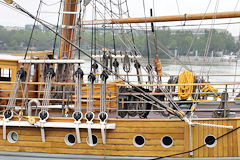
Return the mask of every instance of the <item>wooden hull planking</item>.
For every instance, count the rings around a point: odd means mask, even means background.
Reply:
[[[82,143],[77,143],[72,146],[65,145],[64,138],[69,132],[75,135],[75,129],[51,128],[45,128],[46,142],[41,142],[41,134],[39,128],[17,127],[7,127],[7,133],[11,131],[16,131],[19,136],[19,140],[15,143],[11,143],[6,140],[2,140],[2,129],[0,132],[0,151],[32,152],[55,153],[90,155],[126,156],[142,156],[153,157],[166,156],[188,151],[190,150],[190,146],[189,125],[186,123],[179,120],[149,119],[109,119],[108,123],[112,123],[116,124],[116,129],[106,131],[106,145],[102,144],[101,134],[101,130],[93,130],[93,132],[98,138],[98,143],[96,146],[92,147],[87,144],[86,139],[88,134],[86,129],[80,129]],[[240,130],[235,131],[217,140],[216,146],[212,148],[205,146],[193,152],[193,157],[235,157],[240,156],[239,148],[240,142]],[[213,135],[217,138],[232,130],[226,129],[213,127],[199,126],[197,125],[192,127],[192,137],[193,149],[194,149],[204,144],[204,138],[209,135]],[[230,119],[194,119],[195,122],[224,125],[231,125],[235,128],[240,125],[240,119],[234,118]],[[162,137],[167,135],[173,137],[173,145],[169,148],[164,148],[160,142]],[[133,138],[137,135],[142,135],[145,139],[145,145],[142,147],[135,147],[133,144]],[[73,122],[72,118],[49,118],[48,122]],[[189,153],[177,156],[180,157],[190,157]],[[99,121],[95,119],[94,123],[99,123]]]

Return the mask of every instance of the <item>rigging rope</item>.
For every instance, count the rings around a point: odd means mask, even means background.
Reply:
[[[133,85],[133,84],[122,77],[116,74],[115,72],[111,71],[100,62],[89,55],[83,50],[74,44],[69,40],[57,33],[58,36],[65,41],[70,44],[74,47],[79,50],[84,54],[91,59],[95,61],[106,69],[111,73],[118,76],[118,78],[122,80],[128,84],[135,87],[139,92],[143,93],[143,97],[153,101],[157,103],[159,106],[159,108],[163,108],[170,112],[171,113],[178,116],[179,118],[188,122],[188,120],[185,115],[185,114],[181,112],[181,109],[175,104],[173,104],[177,106],[174,107],[178,110],[174,110],[170,108],[165,104],[163,103],[155,97],[148,94],[140,88]],[[19,10],[23,12],[29,16],[30,17],[34,19],[36,19],[37,18],[20,6],[18,4],[14,3],[13,6],[14,7]],[[38,22],[40,23],[52,32],[55,33],[55,31],[43,22],[41,20],[37,19]],[[174,103],[173,101],[170,101],[170,103]],[[167,94],[164,95],[168,96]],[[169,99],[171,100],[171,98]]]
[[[96,76],[91,72],[88,77],[88,82],[89,80],[88,87],[88,97],[87,101],[88,99],[87,108],[87,113],[92,111],[92,110],[94,103],[94,99],[93,95],[94,89],[94,81],[96,80]]]
[[[55,75],[54,71],[51,65],[48,69],[47,71],[46,69],[46,79],[44,92],[42,106],[41,110],[45,110],[46,111],[48,110],[49,102],[51,97],[51,93],[52,79]]]
[[[219,89],[216,89],[212,86],[210,85],[208,85],[206,86],[200,91],[205,93],[200,93],[200,97],[201,95],[202,97],[206,95],[207,93],[205,92],[209,92],[214,94],[216,98],[215,98],[211,101],[214,101],[218,99],[219,97],[220,99],[220,95],[217,94],[218,90]]]
[[[181,100],[185,100],[189,98],[190,96],[192,99],[192,94],[191,94],[193,91],[193,85],[189,85],[185,86],[178,86],[178,99]],[[187,71],[185,71],[181,73],[178,80],[178,84],[189,84],[187,83],[191,84],[194,83],[195,75],[194,73]]]
[[[166,158],[171,157],[177,156],[193,152],[198,150],[208,145],[207,144],[207,143],[204,144],[192,150],[187,151],[178,153],[176,154],[174,154],[162,157],[159,157],[151,159],[152,160],[157,160]],[[223,134],[220,136],[209,141],[209,143],[211,143],[215,142],[215,141],[220,139],[236,131],[240,128],[240,126],[239,126],[234,129],[224,134]]]
[[[156,33],[154,29],[154,23],[152,22],[151,24],[152,32],[154,40],[155,52],[155,70],[158,76],[156,77],[157,81],[158,84],[162,83],[161,74],[162,76],[162,69],[161,62],[158,56],[158,52],[157,41],[157,37]],[[157,87],[157,92],[160,88],[160,91],[165,92],[166,89],[162,89],[161,87]],[[150,9],[150,15],[152,18],[153,14],[153,11],[154,10]],[[177,105],[172,105],[175,106]]]
[[[75,88],[75,111],[80,112],[82,107],[81,108],[82,103],[81,105],[82,90],[82,81],[84,73],[83,72],[81,68],[79,67],[77,71],[75,73],[75,78],[76,76],[75,83],[76,81]]]
[[[37,22],[37,20],[35,20],[32,28],[30,36],[26,50],[24,57],[24,61],[26,59],[29,48],[30,48],[31,42],[33,35],[34,30]],[[42,4],[42,0],[40,0],[40,2],[38,8],[36,17],[38,17],[40,12],[39,12],[41,8]]]
[[[59,7],[58,16],[56,30],[57,33],[59,28],[60,15],[62,4],[62,0],[61,0],[59,5],[61,5]],[[57,38],[57,34],[55,34],[54,41],[53,45],[54,43],[53,48],[53,53],[52,53],[54,57],[55,51]]]
[[[151,53],[150,54],[149,43],[149,39],[147,27],[147,23],[145,21],[145,27],[146,41],[147,51],[148,59],[148,63],[150,63],[149,60],[150,58],[149,57]],[[144,12],[145,19],[146,21],[146,15],[145,4],[145,0],[142,0]]]
[[[169,100],[172,105],[178,110],[179,113],[181,109],[179,108],[177,104],[173,101],[172,102],[172,98],[167,94],[166,95],[166,90],[164,88],[160,87],[159,88]],[[124,41],[125,40],[122,40],[120,36],[118,36],[122,43],[127,47],[127,46]],[[170,52],[170,51],[167,52],[167,49],[165,49],[162,51],[166,53],[166,54],[171,55]],[[180,64],[184,66],[184,68],[185,68],[189,70],[187,66],[183,65],[180,61],[178,61]],[[165,47],[158,41],[159,45],[163,48]],[[128,42],[132,45],[131,41],[129,39]],[[102,4],[102,3],[98,1],[98,2],[104,6],[104,4]],[[98,11],[99,14],[102,14],[100,13],[102,12]],[[135,50],[139,53],[141,53],[137,50]],[[157,48],[161,49],[160,47]],[[134,58],[136,59],[135,55]],[[173,56],[169,56],[171,57]],[[115,75],[117,75],[116,73]],[[122,79],[121,77],[120,79]],[[145,98],[147,98],[146,96]],[[155,98],[154,96],[153,98]]]
[[[14,81],[13,87],[11,91],[10,98],[8,102],[6,110],[4,112],[4,118],[10,118],[14,115],[13,114],[12,110],[16,103],[16,99],[17,97],[18,91],[21,85],[21,82],[25,80],[26,78],[26,71],[24,71],[24,64],[22,64],[21,68],[18,70],[16,75],[15,82]],[[29,48],[30,48],[31,42],[33,35],[34,30],[37,22],[37,20],[35,19],[33,27],[31,31],[30,38],[28,42],[28,43],[24,57],[24,61],[26,59]],[[40,1],[37,12],[36,18],[38,18],[40,9],[41,9],[42,4],[42,0],[40,0]],[[22,112],[23,108],[23,105],[22,105],[21,110]],[[24,95],[23,93],[24,97],[25,97],[25,92]],[[24,101],[21,103],[24,104]],[[30,70],[30,66],[29,64],[29,68]],[[26,85],[25,88],[27,87]]]
[[[212,21],[212,26],[211,24],[210,30],[208,36],[208,38],[206,44],[204,55],[204,57],[208,57],[208,54],[212,39],[214,29],[212,28],[214,28],[215,20],[218,9],[219,4],[219,0],[217,0],[216,3],[215,7],[214,14]],[[207,66],[207,62],[209,67],[210,66],[207,74],[209,74],[210,70],[212,66],[212,65],[209,64],[208,60],[204,63],[206,64],[201,67],[201,70],[203,75],[204,67]]]
[[[115,34],[113,27],[113,24],[110,26],[112,27],[112,31],[113,43],[113,47],[114,51],[113,52],[115,56],[117,55],[116,50]],[[119,74],[119,61],[118,63],[117,58],[115,58],[112,64],[110,65],[114,67],[116,73]],[[110,8],[111,12],[110,10],[111,16],[112,20],[113,18],[113,14],[112,10],[113,12],[112,7],[112,0],[110,0]],[[117,79],[117,76],[115,76],[115,79]]]
[[[101,76],[101,82],[102,80],[101,85],[101,95],[100,93],[101,97],[100,112],[100,113],[102,112],[106,112],[106,94],[107,86],[106,82],[108,78],[108,75],[106,71],[104,70],[101,75],[100,78]]]
[[[80,0],[79,4],[80,2],[79,11],[79,15],[78,19],[79,23],[78,30],[78,46],[81,47],[81,38],[82,28],[83,30],[82,25],[82,19],[83,21],[82,17],[81,12],[82,14],[82,0]],[[81,53],[78,49],[78,59],[80,59],[80,53]],[[84,18],[84,14],[83,12],[83,16]],[[79,65],[80,67],[80,64]]]
[[[186,100],[191,97],[192,101],[196,102],[198,98],[198,93],[195,93],[195,96],[194,93],[195,92],[196,92],[193,85],[179,85],[178,88],[178,99],[181,100]],[[178,80],[178,84],[193,84],[195,80],[195,74],[191,72],[187,71],[185,71],[181,73]],[[201,93],[199,95],[202,97],[206,95],[208,93],[206,92],[213,93],[215,96],[216,97],[212,100],[198,100],[201,101],[214,101],[216,100],[221,96],[217,94],[218,90],[214,88],[214,87],[210,85],[206,85],[201,91]],[[194,95],[194,97],[192,96]]]
[[[11,91],[10,98],[8,102],[7,109],[8,110],[13,108],[16,102],[16,98],[17,96],[18,90],[21,84],[21,77],[24,71],[23,68],[21,68],[18,72],[14,82],[13,87]],[[22,71],[22,73],[19,72],[20,71]]]
[[[92,28],[91,41],[91,58],[93,56],[93,52],[94,42],[94,26],[92,21]],[[94,19],[95,13],[95,8],[94,10],[95,4],[94,2],[97,2],[95,1],[93,1],[93,6],[92,15],[92,19]],[[93,66],[92,68],[93,62],[92,58],[91,61],[91,67],[90,71],[92,72],[93,70]]]
[[[200,22],[199,26],[198,24],[197,32],[195,33],[199,33],[200,28],[202,24],[206,14],[212,1],[213,0],[210,0],[204,13],[204,15]],[[199,34],[195,34],[192,41],[191,42],[191,43],[187,51],[186,56],[189,56],[190,52],[194,42],[197,38],[197,35]],[[182,69],[182,65],[179,70],[179,75]],[[190,63],[190,58],[189,61]]]

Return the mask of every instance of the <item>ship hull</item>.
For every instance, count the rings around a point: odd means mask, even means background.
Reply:
[[[102,157],[106,156],[121,157],[163,157],[168,156],[179,157],[236,157],[240,156],[239,146],[240,142],[240,130],[236,130],[218,139],[215,146],[210,148],[211,147],[204,146],[196,150],[191,154],[189,151],[198,147],[204,145],[204,139],[209,135],[213,135],[217,138],[231,131],[231,129],[196,125],[191,127],[191,133],[190,131],[188,123],[175,119],[109,119],[108,123],[115,124],[117,128],[106,130],[106,144],[103,144],[101,130],[99,129],[93,129],[91,133],[98,137],[98,143],[94,146],[89,146],[87,143],[88,130],[85,128],[81,128],[80,131],[81,143],[76,143],[70,146],[65,143],[65,136],[70,133],[76,136],[76,130],[72,128],[44,128],[46,142],[42,142],[40,128],[36,127],[13,127],[7,126],[7,134],[12,131],[15,131],[18,135],[18,141],[15,143],[11,143],[7,140],[3,140],[3,133],[1,129],[0,144],[0,151],[9,151],[21,154],[26,152],[37,153],[60,154],[67,154],[77,156],[81,155],[84,156],[98,156]],[[240,119],[236,118],[216,119],[198,119],[193,120],[194,122],[211,124],[229,126],[233,126],[233,129],[240,125]],[[136,147],[134,144],[134,138],[138,135],[144,136],[144,145],[140,147]],[[163,146],[161,142],[164,136],[170,136],[174,143],[169,147]],[[48,122],[65,122],[74,123],[71,118],[49,118]],[[95,119],[94,124],[100,123]],[[185,152],[185,154],[179,154],[179,153]],[[82,123],[87,123],[83,121]]]

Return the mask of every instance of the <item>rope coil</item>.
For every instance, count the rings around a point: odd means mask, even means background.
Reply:
[[[186,85],[180,85],[182,86],[178,86],[178,99],[181,100],[185,100],[189,98],[190,96],[193,100],[192,95],[193,89],[193,85],[189,85],[185,86]],[[185,71],[181,73],[178,80],[178,84],[185,84],[194,83],[195,75],[194,73],[187,71]]]

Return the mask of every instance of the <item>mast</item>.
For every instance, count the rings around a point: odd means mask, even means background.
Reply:
[[[137,23],[141,23],[160,22],[181,21],[198,20],[216,19],[231,18],[239,18],[240,16],[240,11],[230,11],[228,12],[209,13],[187,14],[181,15],[162,16],[150,17],[129,18],[115,19],[102,20],[98,20],[90,21],[92,20],[84,21],[83,20],[83,24],[85,25],[89,25],[96,24],[94,25],[107,24],[118,24]]]
[[[69,41],[74,42],[75,27],[77,20],[77,7],[79,3],[79,0],[65,0],[63,12],[62,29],[62,36],[69,40]],[[69,59],[71,58],[72,54],[72,45],[63,40],[61,40],[61,45],[59,59],[60,59],[63,57]]]
[[[69,42],[76,44],[75,43],[75,38],[76,38],[75,34],[77,27],[77,19],[79,14],[78,9],[79,9],[79,5],[81,5],[79,0],[63,0],[63,14],[62,25],[61,36],[70,42],[65,41],[66,40],[61,39],[60,46],[59,59],[63,59],[67,60],[68,59],[72,59],[73,57],[72,53],[75,48]],[[72,64],[58,64],[57,67],[57,73],[55,77],[55,81],[62,82],[72,82],[74,78],[73,78],[72,74],[74,70],[74,65]],[[57,94],[56,93],[55,98],[62,98],[72,96],[64,91],[69,91],[73,90],[73,88],[68,86],[57,86],[55,90],[60,91],[64,92],[61,94]],[[62,102],[63,104],[64,106],[64,102]]]

